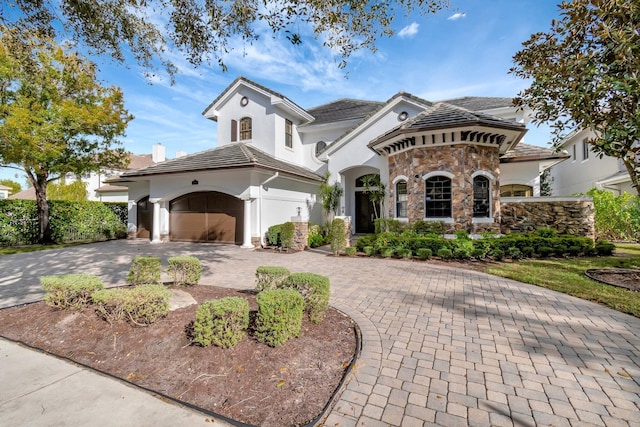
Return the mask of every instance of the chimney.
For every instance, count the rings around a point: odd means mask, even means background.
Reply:
[[[158,163],[166,161],[165,160],[165,147],[160,143],[158,143],[153,145],[152,159],[154,163]]]
[[[176,154],[175,157],[178,158],[186,156],[188,154],[185,151],[179,150],[175,152],[177,153]]]

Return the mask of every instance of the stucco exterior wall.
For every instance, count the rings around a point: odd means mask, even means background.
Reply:
[[[500,186],[516,184],[531,186],[533,189],[533,196],[536,197],[540,196],[540,163],[536,161],[534,162],[526,162],[504,163],[500,164]]]
[[[567,234],[595,238],[595,232],[594,209],[592,197],[541,197],[539,198],[503,198],[501,208],[502,215],[501,222],[501,233],[506,234],[513,232],[520,233],[532,232],[541,227],[553,228],[560,234]]]
[[[466,144],[458,144],[436,147],[417,147],[389,156],[389,178],[392,183],[398,178],[407,178],[408,210],[408,222],[425,219],[425,180],[432,176],[441,174],[449,176],[452,181],[452,218],[429,218],[435,220],[443,220],[450,225],[450,230],[466,230],[473,233],[489,230],[497,230],[499,221],[500,203],[499,185],[500,175],[499,155],[497,147],[489,147]],[[490,196],[490,218],[473,218],[473,182],[474,174],[480,174],[489,178],[491,187]],[[395,217],[395,185],[389,185],[388,205],[390,217]]]

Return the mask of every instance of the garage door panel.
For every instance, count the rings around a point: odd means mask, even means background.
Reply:
[[[196,241],[207,241],[206,224],[206,219],[205,214],[199,213],[176,212],[171,214],[171,224],[170,222],[171,236],[171,240]]]
[[[243,232],[244,206],[241,200],[226,194],[215,192],[201,192],[188,194],[172,201],[170,205],[170,228],[171,240],[229,243],[242,244]]]

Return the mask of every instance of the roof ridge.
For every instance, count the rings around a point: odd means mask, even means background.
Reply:
[[[323,107],[342,101],[355,101],[363,103],[376,104],[382,104],[385,102],[381,101],[367,100],[355,98],[351,98],[345,97],[344,98],[340,98],[330,101],[324,103],[316,106],[310,107],[306,111],[316,109]]]
[[[237,144],[240,148],[240,149],[250,162],[255,164],[257,161],[254,154],[251,151],[246,143],[239,143]]]

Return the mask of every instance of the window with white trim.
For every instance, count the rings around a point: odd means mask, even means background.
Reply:
[[[452,197],[452,184],[451,179],[444,176],[438,175],[430,178],[425,181],[425,218],[448,218],[452,217],[452,211],[451,207]]]
[[[407,181],[402,180],[397,182],[395,186],[396,198],[396,218],[407,218],[408,214],[407,210],[408,206]]]
[[[285,145],[288,149],[293,147],[292,136],[292,124],[291,120],[285,119]]]
[[[473,218],[486,218],[490,217],[490,181],[486,176],[477,176],[473,178]]]
[[[589,146],[588,141],[586,138],[582,141],[583,151],[583,160],[588,160],[589,158]]]

